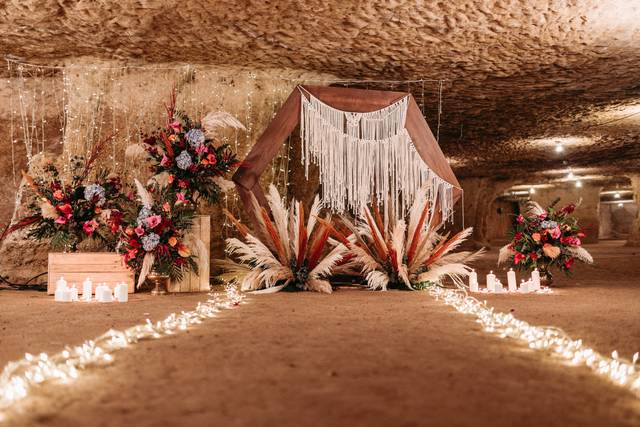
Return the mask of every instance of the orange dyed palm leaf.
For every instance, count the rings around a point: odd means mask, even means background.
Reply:
[[[426,203],[415,230],[412,238],[411,243],[407,252],[407,256],[408,264],[411,265],[411,264],[416,252],[422,231],[423,225],[429,210],[429,203]]]
[[[288,263],[284,249],[281,241],[276,229],[269,216],[264,206],[261,210],[261,215],[265,224],[268,233],[273,243],[277,253],[278,258],[283,265],[287,265]]]
[[[373,209],[373,214],[378,228],[381,234],[383,239],[385,239],[385,231],[383,221],[382,219],[378,208],[377,203],[373,203],[372,207]]]
[[[377,254],[380,259],[384,259],[387,257],[386,246],[385,242],[380,240],[376,226],[375,226],[368,209],[364,209],[367,224],[370,228],[374,246],[375,251],[376,250]]]
[[[307,245],[308,241],[307,231],[305,225],[304,207],[302,203],[298,201],[299,211],[298,238],[298,253],[296,259],[296,264],[299,268],[301,266],[304,260]]]
[[[164,143],[166,151],[166,153],[169,158],[173,158],[174,157],[174,153],[172,145],[167,136],[165,132],[163,132],[165,131],[161,132],[161,137]]]
[[[229,219],[234,225],[243,238],[245,238],[249,234],[249,230],[245,225],[241,223],[241,221],[234,217],[232,213],[225,208],[223,208],[223,212]]]
[[[314,239],[309,251],[308,266],[309,270],[312,270],[317,264],[321,256],[327,241],[329,237],[330,231],[324,223],[320,223],[319,228],[314,234]]]
[[[466,230],[462,230],[462,231],[453,236],[452,238],[447,240],[445,236],[433,251],[431,256],[429,258],[425,263],[426,266],[428,266],[435,262],[447,249],[451,244],[455,243],[458,239]]]

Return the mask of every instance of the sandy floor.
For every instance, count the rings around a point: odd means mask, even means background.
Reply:
[[[249,303],[178,336],[141,344],[117,354],[114,365],[85,372],[73,386],[46,385],[12,410],[11,425],[91,426],[114,425],[159,426],[272,426],[328,425],[353,426],[484,425],[607,426],[640,425],[640,399],[591,374],[586,368],[569,367],[515,343],[485,334],[473,320],[421,293],[399,292],[379,293],[342,289],[329,296],[314,294],[281,294],[250,297]],[[558,278],[554,295],[524,296],[493,296],[487,299],[500,311],[513,310],[516,316],[533,323],[559,326],[605,354],[615,349],[627,357],[640,348],[640,264],[634,251],[608,243],[591,248],[598,265],[580,268],[573,279]],[[125,327],[148,318],[157,319],[173,311],[192,308],[202,295],[181,295],[164,298],[136,295],[128,305],[61,305],[40,294],[2,291],[0,295],[0,364],[22,356],[23,352],[56,351],[65,343],[77,343],[113,327]],[[478,265],[480,274],[493,267],[494,252]]]

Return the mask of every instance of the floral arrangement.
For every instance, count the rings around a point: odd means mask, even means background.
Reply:
[[[348,263],[358,265],[370,288],[374,290],[401,289],[419,290],[433,284],[440,284],[445,277],[450,277],[457,285],[462,285],[462,279],[472,271],[465,263],[471,262],[484,253],[484,248],[474,253],[467,251],[452,253],[472,232],[472,228],[468,228],[449,238],[436,232],[437,227],[432,221],[431,211],[424,188],[417,194],[409,213],[408,224],[401,218],[385,228],[377,206],[373,205],[373,215],[369,208],[364,208],[358,223],[355,227],[348,219],[342,217],[342,222],[352,233],[346,242],[339,234],[335,235],[349,248],[351,258]]]
[[[516,217],[514,228],[511,234],[511,242],[501,249],[498,264],[509,262],[515,269],[530,270],[537,268],[550,279],[553,267],[569,274],[576,260],[588,263],[594,262],[591,256],[582,246],[581,239],[585,237],[578,224],[577,218],[572,215],[577,205],[571,203],[559,210],[554,207],[560,199],[556,199],[545,211],[538,203],[529,201],[524,212]]]
[[[169,188],[175,203],[192,204],[195,208],[202,199],[210,204],[217,203],[221,194],[233,185],[223,177],[240,163],[227,144],[217,144],[211,132],[217,128],[226,126],[244,130],[243,125],[229,114],[222,112],[208,114],[201,123],[192,121],[186,114],[176,109],[176,93],[174,89],[167,109],[168,121],[165,128],[144,136],[142,145],[131,145],[126,153],[129,158],[138,158],[146,155],[151,163],[151,170],[154,174],[153,180],[161,186]]]
[[[87,160],[81,156],[71,157],[70,167],[71,181],[65,182],[58,169],[50,160],[45,161],[41,175],[35,178],[23,172],[24,179],[35,195],[28,205],[30,214],[19,221],[12,229],[28,228],[28,237],[39,240],[50,239],[50,243],[53,248],[62,248],[75,252],[79,243],[87,239],[96,239],[113,251],[116,243],[116,237],[122,221],[123,211],[128,201],[122,192],[122,184],[118,175],[99,172],[93,182],[88,182],[93,163],[107,140],[96,145]]]
[[[271,185],[267,199],[273,216],[273,221],[265,208],[258,206],[257,200],[253,199],[254,213],[257,218],[258,228],[255,233],[251,233],[248,228],[227,211],[225,213],[235,225],[243,240],[232,238],[226,239],[228,256],[235,256],[237,260],[229,259],[219,260],[214,263],[225,272],[218,277],[222,280],[239,283],[242,291],[251,291],[265,288],[266,292],[276,292],[282,290],[304,290],[331,293],[332,287],[328,281],[323,280],[342,259],[347,250],[343,244],[337,243],[333,248],[329,247],[329,237],[332,228],[328,218],[319,218],[320,210],[320,198],[316,197],[306,222],[303,204],[297,200],[292,200],[290,209],[286,208],[275,186]]]
[[[187,234],[193,219],[193,210],[183,204],[173,205],[165,201],[157,203],[151,192],[142,186],[139,181],[135,180],[137,190],[140,203],[139,209],[135,210],[133,215],[126,217],[121,230],[117,251],[122,254],[125,264],[139,274],[137,283],[138,287],[144,282],[149,272],[153,269],[162,274],[168,275],[172,280],[177,281],[181,280],[185,272],[193,271],[198,273],[198,267],[195,259],[198,253],[206,254],[206,248],[202,248],[202,242]],[[153,188],[158,199],[165,200],[168,195],[166,189]]]

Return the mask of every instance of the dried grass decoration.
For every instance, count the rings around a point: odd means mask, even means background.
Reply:
[[[331,274],[332,270],[343,258],[347,251],[347,246],[338,242],[331,248],[329,243],[331,230],[330,217],[320,218],[320,200],[316,197],[306,220],[303,204],[293,198],[288,209],[284,204],[275,186],[271,185],[267,199],[272,215],[272,219],[264,207],[260,207],[256,199],[252,199],[254,212],[258,220],[257,230],[253,233],[229,212],[225,210],[226,214],[234,224],[243,239],[232,238],[226,239],[226,249],[229,256],[238,260],[228,259],[214,261],[214,265],[222,269],[223,273],[218,277],[226,282],[238,283],[243,291],[255,291],[261,289],[266,293],[277,292],[281,290],[332,292],[331,284],[325,278]]]
[[[388,225],[383,222],[376,204],[372,206],[373,214],[368,207],[363,208],[358,222],[354,225],[344,216],[341,221],[352,233],[345,242],[349,247],[351,256],[350,265],[359,269],[364,276],[369,287],[374,290],[401,289],[419,290],[433,284],[439,284],[448,276],[457,286],[463,286],[462,280],[472,271],[466,264],[472,262],[484,253],[484,248],[474,253],[469,251],[452,253],[472,232],[472,228],[465,229],[448,239],[449,233],[442,235],[437,232],[441,225],[434,222],[434,210],[430,208],[425,187],[417,193],[409,213],[408,226],[404,219],[397,220]]]

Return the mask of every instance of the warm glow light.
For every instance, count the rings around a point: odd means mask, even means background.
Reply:
[[[577,188],[581,188],[582,187],[582,183],[579,179],[578,181],[576,181],[575,185]]]
[[[570,171],[567,176],[567,179],[571,180],[575,178],[575,174],[574,176],[573,172]]]
[[[621,208],[622,206],[623,208],[623,203],[618,203],[618,205],[617,206]]]
[[[619,192],[616,192],[614,196],[614,198],[619,199],[621,196]]]
[[[564,148],[562,144],[558,143],[555,147],[555,152],[558,153],[562,153],[564,150]]]
[[[112,329],[95,339],[86,341],[79,346],[66,346],[64,350],[51,356],[44,353],[34,355],[27,353],[23,359],[8,363],[0,375],[0,420],[3,416],[2,411],[6,410],[15,402],[28,396],[30,389],[44,382],[55,380],[60,384],[69,384],[79,376],[79,372],[89,367],[106,365],[113,361],[113,352],[130,346],[142,340],[161,337],[175,334],[212,317],[224,309],[230,309],[240,304],[244,298],[234,286],[225,286],[226,293],[224,297],[217,293],[210,294],[205,302],[199,302],[194,310],[185,312],[170,314],[166,319],[154,323],[147,319],[146,323],[137,325],[121,331]]]
[[[530,195],[531,194],[535,194],[536,192],[535,188],[531,187],[529,190]]]
[[[430,295],[450,306],[454,307],[460,313],[473,315],[486,332],[494,334],[501,338],[511,338],[521,342],[533,350],[544,351],[547,355],[563,359],[576,366],[586,366],[595,374],[607,378],[618,386],[623,387],[633,392],[640,398],[640,372],[636,365],[639,357],[638,353],[634,354],[631,361],[620,358],[617,351],[612,352],[611,358],[604,356],[583,344],[582,340],[573,339],[560,329],[555,327],[533,326],[526,322],[516,318],[510,313],[502,313],[473,297],[469,295],[466,288],[449,289],[438,286],[432,286],[429,290]]]

